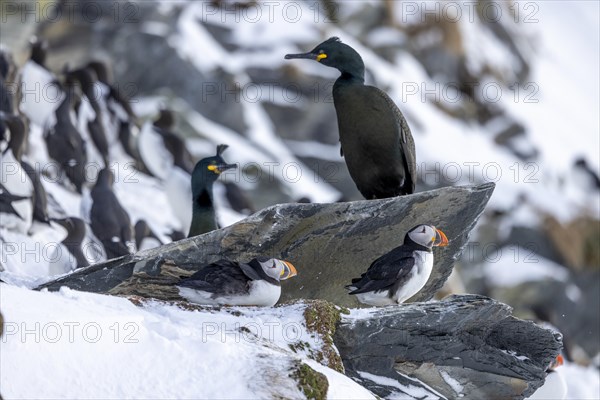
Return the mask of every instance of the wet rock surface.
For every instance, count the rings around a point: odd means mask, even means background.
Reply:
[[[282,204],[267,208],[229,227],[89,267],[41,286],[53,290],[66,286],[77,290],[126,295],[135,295],[166,300],[181,300],[174,285],[179,279],[190,275],[203,265],[224,258],[239,261],[249,260],[257,256],[269,256],[289,260],[297,267],[299,274],[294,279],[284,282],[281,301],[300,298],[311,299],[325,299],[339,305],[355,307],[360,305],[343,287],[366,270],[372,261],[401,244],[407,230],[420,223],[434,224],[445,232],[450,242],[449,246],[435,250],[435,265],[429,280],[423,290],[413,297],[412,301],[430,300],[450,274],[454,263],[468,240],[468,235],[488,201],[494,189],[493,183],[472,187],[451,187],[390,199],[329,204]]]
[[[487,297],[475,295],[453,295],[439,302],[406,304],[398,306],[375,309],[371,311],[355,310],[348,316],[343,316],[334,336],[334,341],[340,353],[347,374],[378,395],[385,397],[419,387],[432,397],[447,398],[469,398],[519,399],[529,396],[544,382],[548,365],[555,359],[562,347],[562,339],[560,335],[533,323],[512,317],[510,307]]]

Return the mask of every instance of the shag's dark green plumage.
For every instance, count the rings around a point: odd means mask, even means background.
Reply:
[[[215,156],[205,158],[199,161],[194,168],[191,179],[193,199],[192,220],[188,237],[192,237],[218,229],[213,202],[213,184],[218,178],[223,171],[237,167],[237,164],[227,164],[221,155],[228,145],[219,145]]]
[[[286,59],[302,58],[315,60],[325,65],[339,70],[342,74],[336,81],[333,88],[333,98],[337,115],[342,154],[345,158],[350,174],[362,195],[367,199],[385,198],[414,193],[416,178],[416,163],[414,142],[408,124],[399,109],[388,95],[378,88],[364,84],[365,67],[362,58],[354,49],[334,37],[320,44],[308,53],[285,55]]]

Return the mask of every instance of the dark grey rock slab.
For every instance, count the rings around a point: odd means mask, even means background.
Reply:
[[[433,397],[476,399],[521,399],[530,395],[544,383],[547,368],[559,353],[562,346],[561,335],[530,322],[514,318],[510,307],[493,299],[477,295],[454,295],[437,302],[407,304],[368,310],[353,310],[349,316],[344,316],[334,335],[334,342],[340,353],[347,374],[378,395],[386,397],[399,392],[411,395],[411,387],[419,387]],[[398,385],[382,384],[384,380],[371,375],[394,380]]]
[[[358,302],[343,287],[367,269],[372,261],[401,244],[407,230],[421,223],[433,224],[443,230],[449,238],[449,246],[435,249],[435,265],[428,284],[411,300],[420,301],[431,299],[450,274],[454,263],[468,240],[468,235],[485,207],[494,189],[493,183],[472,187],[451,187],[389,199],[329,204],[281,204],[267,208],[231,226],[199,236],[183,240],[86,268],[41,286],[56,291],[63,285],[78,290],[106,293],[144,296],[168,300],[180,299],[173,285],[182,277],[192,274],[199,266],[223,258],[242,261],[251,259],[259,255],[276,257],[291,261],[298,269],[298,276],[283,283],[282,301],[299,298],[327,300],[343,306],[359,306]]]

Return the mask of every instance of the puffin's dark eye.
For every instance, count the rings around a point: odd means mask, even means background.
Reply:
[[[271,268],[276,268],[276,264],[274,260],[273,263],[273,264]]]
[[[423,226],[421,233],[425,233],[426,232],[426,228],[424,227]]]

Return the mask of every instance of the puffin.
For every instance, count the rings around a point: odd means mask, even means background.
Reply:
[[[115,179],[111,169],[104,168],[99,172],[96,184],[91,192],[92,203],[90,213],[90,220],[92,232],[95,236],[102,244],[106,253],[107,259],[110,259],[130,254],[128,245],[133,239],[133,235],[130,218],[127,212],[120,203],[113,191],[113,187]]]
[[[387,93],[378,88],[364,84],[365,66],[361,56],[352,48],[336,37],[332,37],[317,46],[308,53],[294,54],[287,54],[284,59],[309,59],[339,70],[341,74],[333,86],[333,98],[337,117],[341,147],[341,154],[344,158],[351,176],[361,194],[367,199],[381,199],[414,193],[416,181],[416,164],[415,145],[408,123],[399,109]]]
[[[449,242],[445,234],[434,226],[422,224],[410,229],[405,236],[403,244],[375,260],[361,277],[353,279],[351,284],[346,287],[351,295],[356,295],[358,301],[366,305],[379,306],[396,305],[402,303],[420,291],[426,284],[432,271],[434,260],[432,248],[438,246],[447,246]]]
[[[217,152],[215,156],[204,158],[197,163],[193,171],[191,179],[192,193],[192,220],[189,232],[187,237],[192,237],[218,229],[214,207],[213,184],[219,178],[220,174],[227,170],[237,168],[237,164],[228,164],[222,157],[222,153],[227,149],[227,145],[222,144],[217,146]]]
[[[257,257],[246,263],[239,263],[224,259],[201,267],[199,271],[177,283],[180,296],[193,303],[205,305],[254,306],[261,306],[270,307],[275,305],[281,296],[281,288],[280,281],[296,276],[297,272],[295,268],[290,262],[268,257]]]
[[[540,400],[555,399],[566,399],[568,392],[568,386],[563,376],[555,370],[564,364],[563,356],[559,354],[551,363],[547,370],[546,369],[547,374],[543,385],[534,392],[528,399]]]

